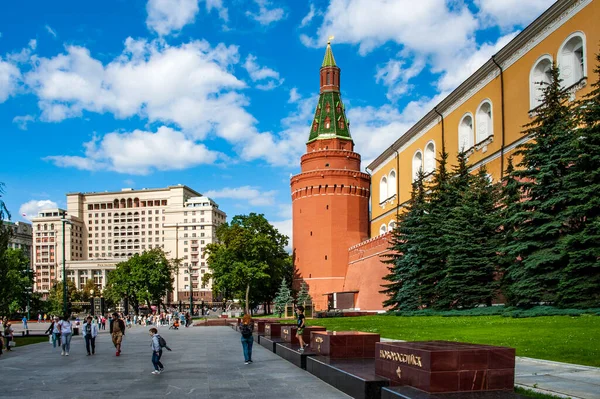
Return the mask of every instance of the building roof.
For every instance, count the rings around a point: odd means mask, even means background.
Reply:
[[[345,107],[342,101],[339,89],[335,90],[328,90],[321,93],[319,98],[309,136],[308,143],[320,139],[329,139],[336,138],[348,140],[352,140],[349,129],[349,122],[345,114]],[[322,67],[332,67],[339,71],[339,69],[336,65],[329,41],[328,43]]]
[[[514,62],[516,53],[528,44],[550,24],[575,4],[579,4],[577,0],[558,0],[548,9],[494,55],[483,65],[423,117],[404,133],[389,147],[374,160],[367,168],[372,171],[381,165],[406,143],[433,122],[440,119],[438,112],[443,113],[452,107],[454,103],[458,101],[472,90],[476,88],[477,84],[490,74],[498,71],[497,62],[504,70]],[[585,5],[591,0],[585,1],[581,3]]]
[[[71,192],[66,194],[67,196],[78,195],[113,195],[130,194],[142,192],[148,192],[167,191],[173,188],[183,188],[189,191],[196,196],[202,196],[202,194],[191,188],[185,185],[179,184],[177,185],[170,186],[163,188],[144,188],[140,189],[124,188],[119,191],[90,192]]]
[[[322,67],[326,67],[337,66],[332,52],[330,42],[328,41],[324,58],[322,65]]]

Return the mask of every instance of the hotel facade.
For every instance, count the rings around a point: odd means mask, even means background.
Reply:
[[[67,209],[49,209],[41,212],[33,220],[33,245],[34,291],[47,295],[55,281],[62,280],[63,236],[65,248],[66,278],[73,281],[79,290],[91,279],[100,293],[106,286],[109,271],[114,269],[118,263],[127,260],[132,256],[154,248],[162,248],[170,259],[181,259],[181,264],[174,278],[174,291],[167,297],[167,303],[189,302],[191,289],[195,301],[213,302],[211,282],[203,285],[202,276],[208,271],[204,251],[206,245],[214,242],[216,238],[216,228],[226,221],[226,215],[213,200],[186,186],[179,185],[156,189],[124,189],[115,192],[67,193]]]

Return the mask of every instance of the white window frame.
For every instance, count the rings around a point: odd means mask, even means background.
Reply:
[[[494,121],[493,104],[490,99],[484,99],[479,105],[476,112],[475,128],[476,132],[476,145],[484,141],[491,136],[493,136],[494,132],[493,125]],[[483,133],[481,131],[482,120],[480,116],[482,109],[486,104],[489,105],[490,110],[489,117],[489,124],[485,133],[485,137],[483,137]]]
[[[413,155],[412,160],[412,170],[413,182],[417,180],[419,170],[423,170],[423,160],[424,162],[422,150],[418,149]],[[421,156],[420,157],[419,164],[417,165],[416,161],[417,159],[417,155]]]
[[[557,64],[559,68],[560,76],[563,81],[562,83],[563,87],[569,87],[575,84],[583,78],[587,76],[587,62],[586,39],[585,34],[579,30],[570,34],[563,42],[559,48],[557,59]],[[565,48],[573,38],[580,38],[582,46],[582,64],[581,76],[574,76],[567,70],[566,59],[568,56],[563,52],[568,51]],[[571,52],[571,57],[573,56]]]
[[[387,191],[388,198],[390,198],[396,195],[397,195],[397,174],[394,168],[389,172],[388,176],[387,183],[388,186]]]
[[[470,149],[474,146],[475,126],[475,120],[473,116],[470,112],[466,112],[461,118],[458,127],[458,151],[461,152],[466,151]],[[470,128],[463,122],[468,118],[470,118],[471,122]],[[464,138],[468,138],[465,142]]]
[[[535,82],[539,82],[534,76],[537,68],[543,61],[548,61],[551,69],[553,62],[553,57],[549,54],[544,54],[538,58],[531,69],[529,79],[530,106],[530,111],[536,108],[542,104],[542,100],[541,97],[543,93],[544,88],[540,85]]]
[[[382,235],[387,233],[387,226],[385,223],[381,225],[379,231],[379,235]]]
[[[423,163],[423,169],[425,174],[430,174],[435,170],[436,162],[435,158],[436,150],[435,142],[432,140],[426,144],[424,152]],[[428,151],[428,148],[432,146],[433,147],[433,151]]]
[[[379,202],[382,203],[386,200],[387,200],[388,196],[387,189],[388,191],[388,182],[387,175],[385,175],[381,178],[379,188]]]

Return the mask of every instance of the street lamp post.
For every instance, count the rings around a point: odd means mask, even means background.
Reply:
[[[66,250],[65,227],[66,224],[72,225],[72,222],[66,219],[66,212],[63,212],[61,220],[62,224],[62,255],[63,253],[62,262],[63,288],[63,314],[66,315],[67,313],[67,289],[66,266]]]
[[[192,272],[192,268],[191,263],[188,267],[189,274],[190,290],[190,315],[192,318],[193,314],[193,293]]]

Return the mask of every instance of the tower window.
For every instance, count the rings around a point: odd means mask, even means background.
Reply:
[[[328,71],[327,70],[326,77],[326,84],[329,85],[331,84],[331,73]]]
[[[330,129],[331,125],[330,119],[328,116],[325,120],[325,129]]]
[[[326,254],[325,256],[325,260],[327,260],[328,259]]]
[[[318,129],[318,121],[315,120],[313,124],[313,131],[315,131],[315,133]]]
[[[329,102],[327,102],[326,105],[326,113],[330,113],[330,109],[331,109]]]

